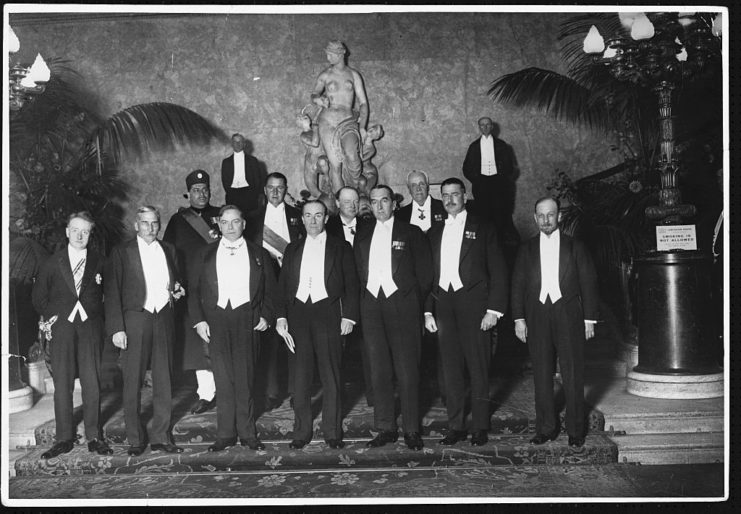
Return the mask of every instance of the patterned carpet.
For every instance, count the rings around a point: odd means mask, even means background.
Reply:
[[[9,495],[13,499],[33,498],[39,500],[48,498],[71,499],[132,499],[127,505],[149,503],[157,499],[168,499],[166,505],[175,505],[180,498],[209,498],[209,505],[218,505],[218,499],[231,499],[243,504],[261,504],[263,498],[295,503],[297,498],[326,498],[327,503],[343,498],[396,498],[407,497],[422,503],[434,502],[434,498],[469,497],[510,498],[639,498],[662,497],[719,497],[723,495],[723,464],[644,466],[621,464],[597,465],[565,465],[430,468],[362,469],[303,472],[177,474],[147,473],[113,476],[107,474],[81,477],[34,477],[10,478]]]

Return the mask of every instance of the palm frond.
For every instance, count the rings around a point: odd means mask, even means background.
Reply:
[[[527,107],[539,109],[560,120],[581,124],[597,129],[606,129],[607,113],[605,103],[596,100],[588,89],[571,78],[552,71],[531,67],[497,78],[491,85],[487,93],[493,100],[519,107]]]
[[[189,109],[172,103],[156,102],[132,106],[115,114],[103,122],[90,138],[90,142],[100,141],[101,151],[111,156],[112,163],[117,164],[125,157],[141,158],[147,153],[154,150],[173,150],[177,144],[189,143],[196,144],[205,144],[212,140],[227,141],[228,137],[222,130],[200,115]]]

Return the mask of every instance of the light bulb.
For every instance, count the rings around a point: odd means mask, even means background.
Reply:
[[[588,54],[599,53],[603,52],[605,48],[604,40],[595,25],[592,25],[587,35],[584,40],[583,47],[583,51]]]
[[[7,49],[8,53],[14,53],[19,51],[20,47],[20,43],[15,33],[11,26],[7,26],[5,41],[5,45]]]
[[[631,28],[631,37],[635,40],[640,40],[649,39],[653,37],[655,33],[653,24],[644,13],[639,13],[634,22]]]

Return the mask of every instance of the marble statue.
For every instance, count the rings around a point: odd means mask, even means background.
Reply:
[[[371,188],[375,186],[378,182],[378,170],[371,160],[376,154],[375,141],[379,140],[384,134],[381,124],[374,124],[369,127],[364,137],[361,151],[362,165],[362,174],[355,186],[361,193],[369,194]]]

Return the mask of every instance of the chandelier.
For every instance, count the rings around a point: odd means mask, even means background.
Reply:
[[[696,211],[694,205],[682,204],[680,192],[677,186],[678,159],[674,151],[674,128],[672,114],[672,92],[678,84],[690,79],[705,70],[710,62],[720,58],[719,38],[722,32],[722,14],[718,13],[713,19],[708,13],[681,12],[633,13],[622,12],[618,14],[620,23],[618,30],[605,39],[596,26],[592,25],[583,43],[583,51],[594,56],[594,66],[605,66],[616,80],[652,89],[658,94],[661,138],[658,168],[661,180],[661,188],[659,192],[659,206],[651,206],[646,209],[646,217],[663,224],[676,224],[695,215]]]
[[[36,95],[43,93],[50,78],[50,71],[40,54],[37,54],[35,61],[29,68],[18,62],[13,63],[9,57],[9,107],[12,113],[16,113],[26,104],[34,99]],[[20,43],[12,28],[8,26],[6,30],[5,45],[10,55],[19,51]]]

